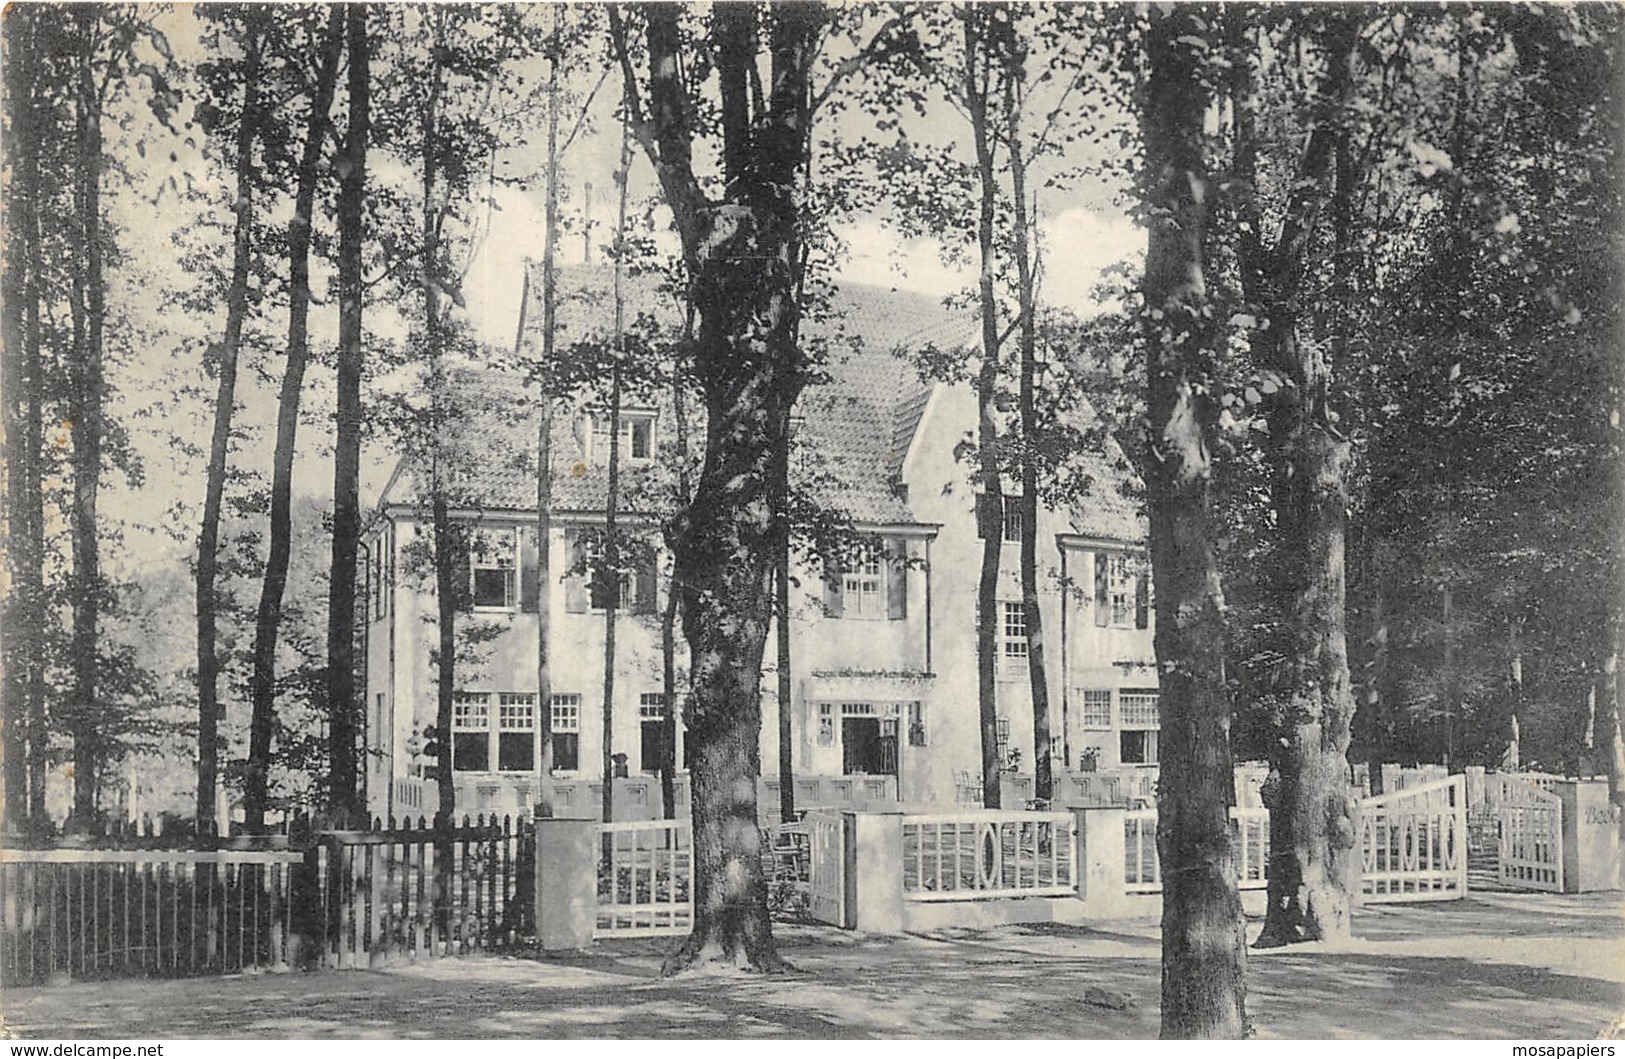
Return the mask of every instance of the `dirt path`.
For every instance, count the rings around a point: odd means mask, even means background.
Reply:
[[[649,944],[607,945],[591,956],[565,960],[485,956],[437,961],[382,971],[95,983],[11,991],[2,1002],[8,1031],[30,1037],[434,1038],[439,1037],[1004,1037],[1145,1038],[1157,1031],[1158,949],[1155,924],[1137,922],[1108,930],[1020,927],[884,938],[811,927],[786,927],[779,936],[798,973],[781,978],[658,979],[659,947]],[[1596,1037],[1625,1011],[1625,924],[1618,894],[1601,897],[1482,895],[1444,905],[1367,909],[1356,920],[1357,942],[1336,952],[1319,946],[1256,954],[1251,964],[1249,1009],[1261,1038]],[[1099,1005],[1127,999],[1122,1009]]]

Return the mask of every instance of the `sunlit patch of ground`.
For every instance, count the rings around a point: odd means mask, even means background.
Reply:
[[[1158,931],[1155,922],[1129,922],[1095,929],[1053,925],[939,931],[893,939],[804,926],[780,927],[779,945],[800,972],[771,978],[657,977],[664,947],[650,942],[608,944],[585,956],[542,960],[530,955],[465,957],[365,971],[160,981],[130,980],[11,990],[2,1000],[5,1031],[29,1037],[123,1038],[256,1037],[298,1038],[583,1037],[795,1038],[1004,1037],[1146,1038],[1158,1032]],[[1475,894],[1465,900],[1441,904],[1363,908],[1355,918],[1355,941],[1341,947],[1314,945],[1251,953],[1248,1006],[1259,1036],[1292,1038],[1589,1037],[1603,1032],[1625,1012],[1625,915],[1620,895]]]

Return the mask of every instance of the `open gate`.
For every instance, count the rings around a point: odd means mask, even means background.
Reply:
[[[1510,774],[1500,788],[1498,811],[1500,838],[1498,877],[1501,884],[1511,888],[1563,892],[1562,838],[1563,834],[1562,803],[1558,795]]]
[[[1467,838],[1465,777],[1458,775],[1400,791],[1360,800],[1363,899],[1368,903],[1385,903],[1454,900],[1463,897],[1467,890]]]
[[[846,927],[844,821],[839,812],[813,812],[806,813],[803,822],[808,835],[809,855],[809,913],[816,921]]]

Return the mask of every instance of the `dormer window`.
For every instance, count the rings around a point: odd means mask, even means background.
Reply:
[[[620,432],[619,459],[635,463],[647,463],[653,459],[655,447],[655,412],[646,410],[623,410],[620,415]],[[597,461],[607,463],[610,451],[611,416],[607,412],[599,411],[592,414],[592,458]]]

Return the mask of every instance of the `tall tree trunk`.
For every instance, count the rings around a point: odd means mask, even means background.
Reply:
[[[538,718],[541,726],[538,768],[542,816],[552,816],[552,775],[554,756],[552,733],[550,642],[552,619],[551,514],[552,494],[551,438],[554,418],[555,385],[550,375],[542,377],[538,399],[540,405],[537,432],[537,506],[538,592],[536,649]],[[545,192],[545,232],[542,261],[542,361],[547,373],[553,372],[557,324],[556,296],[557,290],[556,260],[559,222],[559,69],[558,38],[560,29],[559,6],[552,7],[553,50],[549,58],[547,137],[547,174]],[[527,267],[526,280],[527,300],[529,273]]]
[[[14,546],[17,577],[13,591],[23,608],[19,626],[26,652],[24,715],[26,719],[27,818],[31,826],[46,823],[46,772],[50,735],[46,714],[45,656],[46,606],[44,592],[44,411],[46,383],[41,305],[44,294],[44,260],[41,221],[43,188],[40,177],[40,153],[44,147],[43,128],[47,118],[40,105],[38,88],[32,85],[26,106],[30,118],[14,152],[19,164],[15,177],[28,199],[26,208],[17,218],[17,237],[23,242],[27,274],[23,296],[23,364],[22,455],[14,470],[20,480],[14,479],[23,525],[20,542],[9,542],[8,551]],[[14,15],[34,33],[31,46],[38,47],[40,8],[21,9]],[[19,638],[15,629],[4,638],[9,643]],[[30,61],[38,64],[37,51]]]
[[[680,593],[674,577],[668,588],[668,596],[661,627],[663,679],[662,752],[661,786],[663,811],[666,819],[676,819],[676,789],[675,774],[679,764],[677,754],[678,719],[677,715],[676,638]],[[686,500],[690,489],[688,469],[688,433],[684,384],[681,373],[675,371],[673,381],[673,404],[677,449],[679,495]],[[685,315],[684,350],[692,349],[694,314],[691,304]],[[675,551],[675,534],[668,529],[668,547]]]
[[[456,816],[452,728],[456,685],[456,624],[461,598],[469,587],[458,585],[458,534],[451,518],[443,434],[447,424],[449,399],[440,303],[440,217],[437,204],[440,171],[439,108],[444,87],[445,9],[431,9],[427,16],[432,22],[431,83],[420,123],[422,138],[422,231],[420,284],[423,298],[425,351],[430,367],[430,497],[433,562],[436,584],[436,731],[440,737],[437,767],[437,820],[450,827]],[[450,856],[441,855],[436,877],[436,916],[443,926],[450,925]],[[439,847],[449,855],[450,845]]]
[[[689,742],[693,757],[694,930],[666,964],[670,972],[704,961],[771,971],[784,967],[772,939],[757,826],[756,783],[760,775],[761,667],[770,617],[778,535],[772,500],[776,458],[795,399],[807,381],[807,361],[795,341],[799,314],[798,191],[811,120],[810,71],[826,11],[786,5],[767,22],[771,88],[751,120],[750,74],[758,51],[756,7],[724,5],[712,14],[719,86],[724,202],[710,201],[692,170],[692,106],[681,74],[679,12],[667,4],[644,7],[651,109],[638,131],[677,223],[700,329],[694,364],[706,405],[706,454],[692,501],[678,520],[675,574],[693,666]],[[611,8],[612,29],[632,111],[639,111],[624,24]]]
[[[270,517],[270,544],[257,615],[251,694],[250,746],[245,777],[245,829],[252,833],[264,830],[275,713],[277,645],[291,550],[291,487],[300,401],[308,357],[309,261],[319,164],[335,90],[337,69],[344,40],[341,8],[333,7],[325,28],[312,95],[311,109],[297,171],[294,213],[288,228],[289,304],[286,364],[279,394]]]
[[[1248,1032],[1245,1004],[1246,949],[1229,812],[1233,799],[1229,687],[1226,679],[1224,603],[1213,539],[1211,444],[1218,418],[1213,360],[1224,339],[1214,323],[1206,288],[1206,232],[1212,193],[1202,154],[1204,118],[1210,101],[1202,66],[1208,53],[1206,16],[1196,8],[1177,5],[1151,14],[1147,40],[1148,75],[1141,118],[1151,223],[1143,284],[1148,365],[1149,429],[1153,455],[1147,484],[1156,606],[1155,647],[1161,681],[1161,783],[1158,808],[1158,845],[1163,878],[1161,1035],[1165,1038],[1239,1038]]]
[[[622,372],[619,347],[616,349],[610,390],[608,476],[605,512],[605,533],[601,560],[591,575],[597,586],[604,609],[603,691],[601,740],[602,794],[602,818],[606,823],[614,820],[614,706],[617,620],[620,589],[620,550],[617,529],[619,481],[619,432],[621,420]],[[616,346],[620,345],[621,308],[620,261],[616,260]]]
[[[1035,449],[1038,420],[1036,402],[1036,279],[1032,251],[1031,221],[1027,199],[1027,158],[1019,135],[1024,104],[1025,53],[1012,46],[1006,88],[1006,120],[1014,205],[1014,252],[1017,268],[1019,315],[1017,332],[1020,361],[1019,399],[1021,423],[1020,574],[1028,658],[1030,693],[1033,717],[1035,797],[1047,804],[1053,797],[1050,707],[1045,645],[1037,563],[1038,513],[1038,456]]]
[[[778,523],[779,540],[775,568],[775,597],[777,734],[780,820],[784,823],[795,822],[795,808],[792,706],[793,683],[791,675],[790,584],[789,572],[791,536],[789,502],[789,432],[781,439],[777,455],[775,513]]]
[[[1287,706],[1278,739],[1270,740],[1269,760],[1279,781],[1266,788],[1271,834],[1267,916],[1256,945],[1267,947],[1300,941],[1349,937],[1348,870],[1355,840],[1347,758],[1354,705],[1346,645],[1345,545],[1350,444],[1334,425],[1332,354],[1345,348],[1349,295],[1340,285],[1330,317],[1335,336],[1330,351],[1302,336],[1308,309],[1302,304],[1310,245],[1327,197],[1326,182],[1333,183],[1334,270],[1344,268],[1351,236],[1354,172],[1341,114],[1352,93],[1356,20],[1328,11],[1321,26],[1328,65],[1313,105],[1312,129],[1290,190],[1278,241],[1268,253],[1261,249],[1256,191],[1248,191],[1240,254],[1244,287],[1250,303],[1268,323],[1252,344],[1261,364],[1284,379],[1268,410],[1272,500],[1278,529],[1274,564],[1275,597],[1291,640],[1285,678]],[[1253,184],[1257,141],[1249,85],[1243,81],[1237,105],[1239,167],[1244,183]]]
[[[74,104],[78,176],[75,185],[75,236],[81,258],[74,273],[72,294],[74,357],[69,369],[73,484],[72,518],[72,687],[69,700],[73,745],[73,816],[80,826],[89,826],[97,811],[98,775],[103,751],[98,713],[97,688],[101,582],[97,511],[103,435],[103,333],[105,322],[105,298],[100,187],[103,164],[102,99],[93,64],[102,31],[101,8],[91,5],[77,11],[81,35]]]
[[[982,488],[977,511],[983,543],[977,598],[978,717],[980,733],[984,807],[995,809],[1001,807],[1001,773],[1003,764],[998,751],[997,646],[1000,621],[998,588],[1003,542],[1003,496],[1000,466],[996,398],[1000,341],[994,280],[997,269],[995,243],[999,233],[996,227],[997,183],[989,109],[989,85],[993,63],[983,55],[987,46],[983,32],[989,9],[970,7],[961,15],[966,61],[962,87],[972,126],[980,190],[977,232],[980,270],[978,284],[982,353],[977,377],[979,478]]]
[[[605,513],[605,536],[602,568],[597,572],[604,593],[605,623],[602,729],[602,820],[613,821],[614,789],[614,708],[617,617],[620,599],[621,552],[617,526],[620,485],[620,428],[624,357],[625,295],[624,288],[629,174],[631,159],[630,127],[623,115],[619,166],[618,203],[614,241],[613,295],[614,358],[610,391],[608,473]]]
[[[454,844],[449,830],[456,825],[453,730],[456,683],[456,616],[469,589],[468,572],[458,564],[466,543],[450,515],[449,478],[451,473],[443,446],[449,418],[449,383],[446,367],[440,297],[442,268],[440,239],[441,217],[438,206],[440,169],[439,110],[445,86],[445,8],[435,6],[425,14],[432,25],[430,85],[421,119],[422,217],[420,286],[423,298],[425,354],[430,366],[430,399],[429,476],[432,555],[436,587],[436,731],[440,738],[437,762],[436,860],[432,902],[434,919],[443,936],[449,936],[452,921]]]
[[[202,522],[199,534],[196,574],[196,611],[198,694],[198,753],[195,816],[199,834],[216,825],[215,813],[218,771],[220,705],[218,695],[220,664],[216,635],[218,602],[216,586],[219,558],[219,533],[234,411],[239,352],[247,310],[249,275],[253,253],[254,197],[259,176],[254,156],[261,118],[259,97],[264,31],[261,12],[252,8],[245,11],[242,109],[239,117],[235,145],[236,201],[235,206],[232,274],[226,300],[227,313],[222,339],[216,347],[218,380]]]
[[[33,548],[33,523],[39,512],[39,451],[29,423],[37,417],[42,385],[38,360],[36,255],[39,178],[37,119],[33,97],[37,64],[34,11],[15,9],[0,43],[3,47],[5,140],[10,146],[5,176],[7,233],[0,310],[4,360],[3,393],[7,511],[4,547],[11,575],[5,610],[3,709],[5,772],[5,830],[16,831],[31,815],[30,778],[31,744],[44,735],[31,729],[30,688],[40,664],[42,623],[40,617],[41,553]]]
[[[348,56],[348,123],[341,162],[337,220],[339,231],[338,281],[339,309],[334,505],[327,639],[327,693],[329,714],[330,806],[339,817],[354,820],[365,811],[360,799],[356,734],[364,705],[357,702],[355,649],[357,557],[361,526],[359,491],[362,416],[361,383],[364,360],[363,318],[364,300],[363,253],[367,150],[370,131],[370,40],[367,24],[369,8],[364,2],[344,7]]]

